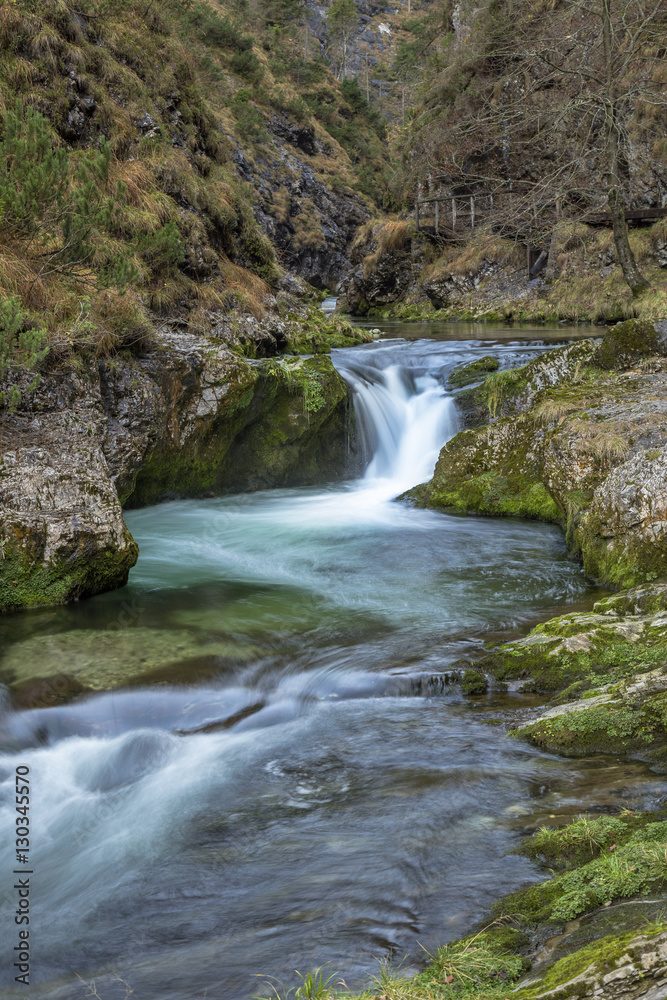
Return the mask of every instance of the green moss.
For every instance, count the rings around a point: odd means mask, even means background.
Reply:
[[[115,589],[126,585],[130,569],[137,562],[138,548],[133,541],[122,553],[110,548],[96,549],[85,560],[77,555],[76,561],[53,560],[46,566],[32,559],[9,543],[4,544],[0,561],[0,612],[7,612],[43,606],[64,604],[82,597]]]
[[[631,319],[616,325],[606,332],[599,347],[592,358],[592,363],[600,368],[608,370],[623,370],[630,367],[643,357],[664,353],[653,322]]]
[[[340,315],[327,316],[318,309],[311,309],[304,320],[293,321],[291,329],[284,346],[285,353],[300,355],[329,353],[333,348],[348,348],[372,341],[372,336],[366,331],[354,327]]]
[[[250,489],[318,482],[340,475],[347,461],[348,400],[347,389],[328,356],[316,355],[308,358],[282,357],[251,363],[240,359],[236,381],[225,396],[225,403],[185,450],[168,441],[162,443],[141,467],[128,506],[141,506],[156,502],[166,495],[195,495],[204,491],[223,492],[236,489]]]
[[[454,487],[431,488],[428,492],[428,506],[454,509],[463,512],[473,512],[496,516],[524,517],[558,523],[562,521],[561,513],[544,486],[520,474],[506,476],[490,471],[465,480]]]
[[[471,696],[485,694],[488,689],[488,683],[487,678],[477,670],[467,669],[464,672],[463,677],[460,683],[460,687],[464,694]]]
[[[598,974],[603,975],[612,971],[637,936],[637,931],[630,931],[622,934],[606,936],[591,943],[554,963],[540,980],[530,986],[518,989],[512,995],[518,1000],[532,1000],[547,995],[556,1000],[563,1000],[580,995],[578,987],[568,985],[576,978],[592,966]],[[648,936],[659,934],[664,930],[664,925],[647,928]]]
[[[540,720],[520,730],[519,734],[544,749],[576,756],[595,752],[612,753],[627,753],[640,750],[644,755],[655,756],[663,748],[667,738],[667,693],[660,693],[640,702],[611,701],[584,709]]]
[[[451,372],[448,378],[448,385],[460,388],[471,384],[480,380],[484,373],[495,372],[499,368],[500,362],[494,356],[485,356],[474,361]]]

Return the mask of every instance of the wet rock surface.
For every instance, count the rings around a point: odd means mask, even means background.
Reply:
[[[424,505],[497,515],[526,516],[559,523],[565,528],[571,551],[582,559],[585,572],[598,581],[616,587],[629,587],[667,575],[667,494],[664,487],[667,440],[667,363],[661,355],[645,354],[631,368],[625,359],[612,372],[597,365],[602,346],[589,341],[546,353],[522,368],[490,374],[476,394],[487,407],[489,424],[461,432],[443,448],[432,481],[412,493]],[[612,330],[608,337],[641,336],[641,325],[632,321]]]
[[[143,505],[165,497],[323,481],[341,474],[348,460],[349,412],[347,388],[327,356],[250,361],[224,346],[184,333],[164,331],[150,354],[89,363],[76,370],[57,366],[45,375],[23,411],[4,416],[0,472],[0,527],[3,557],[0,563],[0,609],[5,610],[61,603],[124,585],[139,550],[123,521],[121,504]]]

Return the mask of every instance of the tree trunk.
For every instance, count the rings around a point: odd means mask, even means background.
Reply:
[[[608,202],[612,219],[614,240],[618,262],[621,266],[624,278],[634,296],[639,294],[650,285],[640,271],[629,243],[624,202],[622,193],[619,162],[619,126],[613,48],[611,13],[611,0],[603,0],[602,10],[604,55],[606,72],[606,100],[605,105],[607,140],[608,178]]]
[[[640,271],[629,243],[623,200],[619,187],[615,186],[608,191],[608,202],[612,217],[614,240],[618,262],[621,266],[624,278],[626,282],[635,296],[641,293],[645,288],[649,287],[649,283]]]

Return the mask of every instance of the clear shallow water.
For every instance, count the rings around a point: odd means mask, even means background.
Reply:
[[[638,807],[663,798],[666,784],[643,765],[604,757],[565,762],[508,740],[491,720],[508,707],[533,704],[529,698],[498,696],[469,702],[438,680],[455,659],[478,648],[485,638],[593,599],[594,592],[567,555],[558,530],[535,523],[456,517],[416,510],[392,498],[430,475],[439,447],[456,429],[456,412],[443,387],[448,369],[475,354],[489,353],[490,344],[398,339],[336,354],[336,363],[354,387],[369,466],[362,480],[315,489],[283,490],[210,500],[187,500],[127,514],[142,555],[126,589],[78,605],[9,619],[5,631],[6,657],[55,650],[63,635],[101,637],[99,659],[145,644],[156,646],[185,631],[196,643],[225,643],[226,653],[180,656],[145,684],[48,708],[4,711],[0,728],[6,752],[0,759],[0,778],[11,778],[17,762],[31,766],[34,821],[33,996],[67,998],[87,995],[71,974],[95,979],[103,1000],[125,996],[115,972],[131,983],[139,1000],[208,997],[237,1000],[258,990],[258,972],[292,981],[293,969],[329,963],[351,983],[362,979],[388,951],[417,962],[421,951],[466,931],[496,897],[540,876],[527,860],[507,854],[522,832],[542,822],[557,822],[585,808]],[[492,345],[509,365],[545,347],[507,342]],[[4,844],[14,819],[8,807],[0,816]],[[2,871],[11,870],[11,857],[1,848]]]

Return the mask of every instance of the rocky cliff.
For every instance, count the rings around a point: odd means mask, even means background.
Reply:
[[[147,355],[51,366],[19,411],[5,416],[2,427],[0,470],[0,607],[1,611],[64,602],[124,585],[139,552],[124,522],[121,506],[151,503],[167,497],[317,482],[340,476],[349,462],[351,418],[346,387],[327,355],[249,360],[226,344],[164,329]]]

